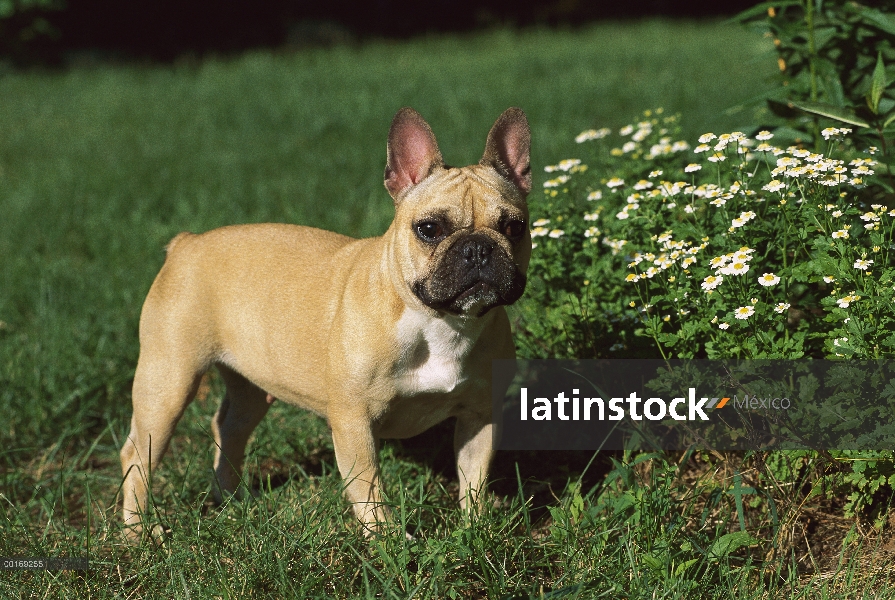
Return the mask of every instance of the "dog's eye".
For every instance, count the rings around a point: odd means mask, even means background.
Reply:
[[[514,219],[509,221],[504,225],[504,229],[503,234],[508,238],[516,238],[522,235],[525,226],[523,222],[519,220]]]
[[[416,225],[416,232],[419,238],[425,242],[434,242],[443,236],[443,228],[437,221],[425,221]]]

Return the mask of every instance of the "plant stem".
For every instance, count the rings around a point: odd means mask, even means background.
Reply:
[[[814,0],[805,0],[806,8],[806,19],[809,47],[810,92],[810,97],[812,102],[817,102],[818,98],[818,90],[815,59],[816,59],[816,42],[814,20]],[[821,144],[818,117],[813,115],[813,132],[815,152],[820,152]]]

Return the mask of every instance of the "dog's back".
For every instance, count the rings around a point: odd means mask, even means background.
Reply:
[[[281,224],[258,224],[223,227],[202,234],[180,233],[168,244],[166,261],[151,288],[143,308],[140,325],[141,353],[163,356],[173,364],[190,363],[190,368],[202,372],[216,362],[233,368],[278,397],[289,398],[323,415],[326,411],[314,400],[326,394],[321,377],[325,370],[326,357],[320,354],[295,356],[295,348],[325,348],[328,328],[338,304],[346,261],[344,255],[377,239],[360,240],[310,227]],[[284,388],[282,377],[273,376],[284,369],[295,374]],[[305,341],[295,345],[295,338]]]

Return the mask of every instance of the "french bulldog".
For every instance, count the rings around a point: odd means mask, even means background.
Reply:
[[[516,357],[505,307],[522,296],[531,249],[526,197],[531,187],[529,125],[522,109],[508,108],[491,127],[480,163],[462,168],[446,167],[430,126],[414,109],[403,108],[394,117],[388,137],[384,184],[394,201],[395,218],[382,237],[356,239],[310,227],[282,224],[230,225],[201,234],[181,233],[168,244],[165,262],[146,297],[139,323],[140,352],[134,380],[132,428],[121,452],[123,475],[123,519],[132,538],[141,534],[151,469],[158,468],[177,423],[209,367],[216,366],[227,388],[214,419],[216,496],[245,493],[241,472],[247,441],[275,398],[315,412],[327,419],[345,492],[367,534],[377,531],[389,514],[382,501],[378,447],[380,438],[409,438],[450,417],[456,417],[454,443],[463,509],[472,510],[481,500],[499,431],[491,416],[491,360]]]

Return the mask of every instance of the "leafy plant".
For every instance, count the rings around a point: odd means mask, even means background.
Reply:
[[[895,94],[891,85],[895,77],[895,2],[888,0],[875,2],[873,7],[846,0],[792,0],[780,2],[764,2],[738,15],[737,20],[756,25],[773,38],[779,71],[779,87],[762,96],[774,113],[787,119],[795,134],[810,142],[817,153],[824,147],[821,131],[825,124],[855,127],[854,143],[860,150],[880,148],[878,159],[885,164],[890,175],[893,162],[892,138],[895,133]],[[884,186],[875,190],[891,193],[895,182],[890,176]]]

